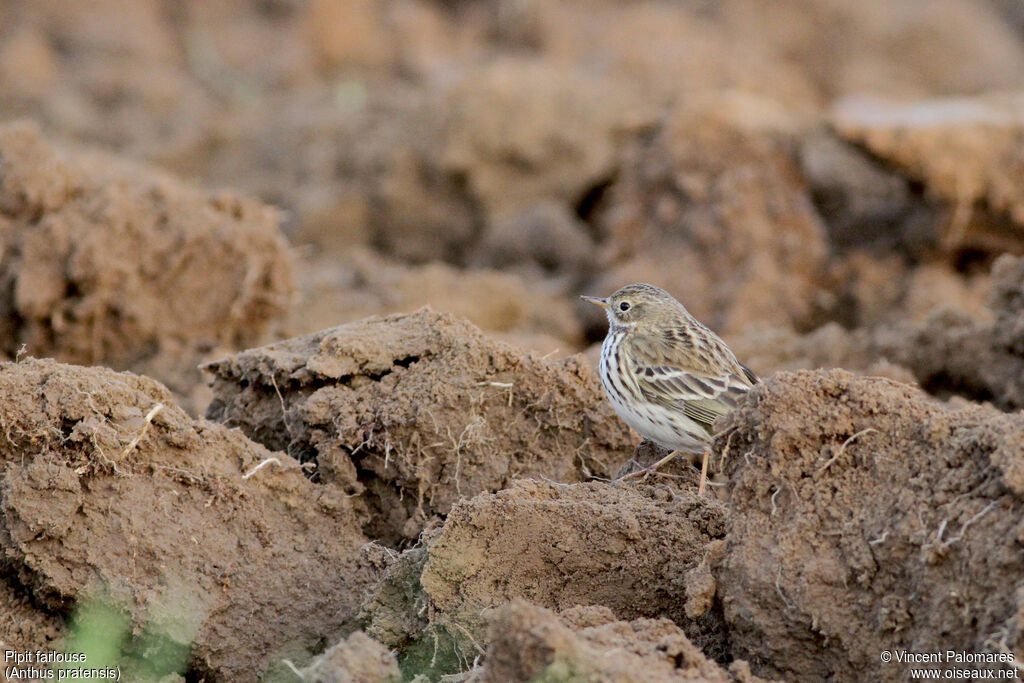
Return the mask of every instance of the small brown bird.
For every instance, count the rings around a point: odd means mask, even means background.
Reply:
[[[606,298],[583,296],[584,300],[605,308],[610,328],[602,346],[599,372],[606,393],[617,414],[639,434],[671,450],[671,454],[640,473],[649,474],[681,452],[704,454],[698,493],[702,496],[707,472],[708,449],[715,420],[735,407],[737,402],[758,380],[755,374],[737,360],[734,354],[717,335],[690,315],[683,305],[662,289],[648,284],[638,283],[625,286]]]

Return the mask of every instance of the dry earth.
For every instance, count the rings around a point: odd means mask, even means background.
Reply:
[[[688,2],[589,0],[310,0],[57,3],[0,2],[0,616],[0,649],[55,651],[74,642],[83,608],[106,604],[128,620],[120,663],[131,680],[196,681],[611,681],[904,680],[907,668],[879,662],[879,651],[955,649],[1023,657],[1024,463],[1024,163],[1024,19],[1007,0],[936,0],[926,3],[826,0]],[[712,454],[715,496],[697,498],[693,470],[682,460],[644,482],[611,484],[614,475],[657,456],[613,417],[592,367],[606,321],[577,294],[605,294],[633,279],[667,286],[766,380],[719,427]],[[155,675],[156,650],[185,662]]]
[[[507,487],[515,478],[545,476],[561,482],[613,475],[632,440],[627,428],[614,419],[593,371],[577,358],[558,360],[539,358],[491,340],[467,322],[424,308],[415,313],[376,317],[245,352],[205,367],[214,374],[214,398],[207,413],[209,418],[236,427],[268,447],[286,451],[303,462],[316,462],[319,482],[352,497],[369,536],[391,544],[418,537],[428,519],[447,514],[459,499]]]

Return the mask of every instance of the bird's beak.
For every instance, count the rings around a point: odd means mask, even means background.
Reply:
[[[590,303],[594,304],[603,308],[607,309],[610,305],[607,298],[594,297],[590,296],[581,296],[580,298]]]

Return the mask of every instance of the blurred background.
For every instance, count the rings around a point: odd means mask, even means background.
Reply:
[[[720,0],[260,0],[99,0],[88,2],[6,0],[0,8],[0,226],[3,260],[5,354],[32,353],[146,371],[169,383],[194,411],[203,406],[193,365],[226,349],[329,327],[371,314],[413,309],[426,304],[461,315],[494,334],[543,354],[565,355],[586,349],[605,336],[601,313],[577,304],[578,293],[605,295],[629,281],[647,281],[667,288],[760,371],[831,363],[921,382],[928,389],[992,399],[984,380],[964,380],[921,350],[921,334],[943,314],[969,330],[992,322],[990,267],[999,254],[1024,252],[1024,5],[1017,0]],[[132,247],[144,251],[181,215],[154,166],[198,186],[230,220],[284,233],[288,246],[273,242],[202,264],[210,279],[189,296],[187,262],[179,280],[164,281],[149,304],[166,325],[148,324],[130,288],[84,308],[80,303],[115,280],[96,269],[75,276],[77,227],[31,251],[23,237],[99,183],[124,187],[143,208],[124,213],[116,201],[74,208],[77,216],[104,216],[104,236],[123,229],[150,230]],[[257,304],[228,332],[216,325],[232,316],[211,308],[209,331],[191,318],[217,286],[254,293]],[[277,249],[285,254],[231,280],[216,274]],[[80,189],[72,191],[38,161],[52,153]],[[140,270],[142,281],[173,270],[169,255]],[[55,277],[67,281],[42,301],[32,293]],[[260,207],[217,194],[226,188],[279,209]],[[69,330],[88,320],[83,342]],[[123,162],[133,169],[104,175]]]

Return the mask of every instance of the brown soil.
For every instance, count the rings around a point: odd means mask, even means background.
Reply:
[[[840,135],[900,169],[910,178],[921,183],[956,210],[939,238],[947,249],[970,249],[988,252],[1009,251],[1020,252],[1024,247],[1024,191],[1017,182],[1024,168],[1024,142],[1019,135],[1019,125],[1024,109],[1024,100],[1018,95],[970,98],[953,98],[914,105],[898,105],[855,99],[839,102],[833,115],[833,124]]]
[[[61,649],[75,634],[74,610],[104,599],[122,606],[133,628],[125,670],[156,636],[187,660],[186,681],[322,681],[447,680],[754,680],[754,676],[799,680],[902,679],[908,669],[879,663],[880,650],[1012,652],[1024,663],[1019,606],[1024,386],[1024,195],[1020,192],[1024,21],[1012,0],[817,0],[686,2],[655,0],[338,0],[38,2],[0,2],[0,361],[0,493],[0,649]],[[612,414],[592,369],[607,322],[577,294],[606,294],[634,279],[666,286],[766,380],[721,427],[712,455],[712,496],[695,498],[696,470],[682,457],[638,484],[604,481],[661,456]],[[196,367],[214,359],[211,388]]]
[[[411,266],[361,249],[351,249],[340,255],[310,257],[304,262],[300,304],[295,307],[289,325],[298,333],[309,333],[323,328],[325,321],[332,325],[352,322],[374,314],[409,312],[427,305],[468,320],[492,336],[546,354],[569,355],[582,344],[583,327],[574,314],[574,305],[556,286],[518,274],[488,269],[462,270],[441,262]]]
[[[485,613],[517,596],[558,611],[577,605],[603,605],[622,619],[665,616],[680,624],[689,637],[711,657],[723,658],[729,650],[719,610],[713,607],[714,584],[702,563],[706,545],[724,533],[724,508],[694,497],[692,490],[644,489],[595,483],[566,486],[527,480],[496,494],[479,496],[453,508],[438,536],[427,542],[428,556],[420,580],[431,606],[431,622],[450,632],[464,652],[471,652],[473,644],[486,641]],[[659,553],[657,548],[673,548],[672,554]]]
[[[599,683],[621,682],[625,683],[687,681],[755,683],[763,680],[750,674],[745,662],[736,661],[725,670],[706,657],[673,622],[667,619],[638,619],[631,621],[617,621],[612,611],[605,607],[575,607],[557,614],[517,598],[494,613],[491,622],[486,664],[468,679],[478,683],[497,683],[505,681],[564,680],[584,680]]]
[[[641,139],[623,168],[621,178],[608,192],[593,219],[603,235],[610,267],[590,285],[598,294],[607,295],[623,283],[654,280],[683,297],[693,315],[730,334],[753,318],[780,324],[807,326],[815,312],[815,293],[822,283],[826,252],[825,230],[794,161],[787,152],[786,135],[773,129],[772,111],[763,117],[758,107],[772,108],[760,102],[719,96],[674,110],[649,137]]]
[[[346,638],[334,645],[301,672],[302,681],[309,683],[399,683],[402,679],[401,672],[393,654],[382,645],[360,631],[356,631]]]
[[[187,399],[200,381],[194,366],[214,350],[245,347],[258,341],[287,304],[293,288],[286,244],[277,229],[277,211],[234,194],[209,194],[158,171],[98,153],[67,150],[47,143],[33,124],[12,124],[0,127],[0,280],[5,285],[0,301],[0,352],[11,358],[22,352],[82,364],[99,364],[145,372],[165,381]]]
[[[458,499],[507,487],[516,477],[541,476],[568,483],[594,476],[607,477],[617,470],[632,441],[628,430],[613,418],[593,370],[576,359],[558,360],[536,358],[484,337],[477,328],[451,316],[423,309],[415,313],[373,318],[250,351],[205,366],[214,374],[214,398],[207,416],[238,428],[270,448],[285,450],[301,460],[317,462],[320,482],[350,494],[370,536],[389,543],[416,538],[429,518],[447,513]]]
[[[81,599],[102,588],[129,611],[136,629],[158,629],[184,647],[192,642],[193,666],[221,680],[244,680],[279,664],[281,657],[300,657],[340,633],[377,573],[345,496],[316,491],[297,462],[282,454],[274,454],[220,425],[193,420],[175,406],[169,391],[150,379],[129,374],[33,360],[0,365],[0,386],[5,397],[1,412],[3,476],[0,485],[0,550],[6,577],[5,593],[29,593],[42,613],[63,614]],[[21,627],[34,632],[4,634],[5,642],[43,647],[53,638],[37,617]],[[272,456],[278,459],[246,479],[242,476]]]
[[[692,489],[619,486],[596,484],[558,485],[540,481],[522,480],[498,494],[483,494],[453,508],[444,525],[424,533],[424,545],[405,552],[391,564],[371,597],[364,605],[359,619],[368,633],[400,653],[405,671],[439,674],[451,668],[464,669],[485,651],[499,608],[518,597],[560,611],[579,605],[599,606],[611,619],[664,616],[675,621],[690,640],[709,656],[728,660],[730,650],[709,566],[709,553],[720,552],[725,510],[720,504],[695,498]],[[670,554],[659,552],[658,548],[673,548]]]
[[[741,408],[730,415],[714,449],[730,479],[730,521],[724,553],[713,569],[736,655],[748,658],[755,672],[799,680],[828,680],[856,670],[867,680],[904,680],[908,672],[898,664],[881,664],[878,655],[885,650],[923,651],[941,641],[943,648],[976,652],[1019,651],[1019,583],[1024,567],[1020,521],[1024,499],[1024,418],[975,405],[953,410],[913,387],[878,378],[860,378],[837,370],[825,372],[780,373],[757,388]]]
[[[904,381],[916,381],[931,393],[941,396],[955,395],[981,401],[990,401],[1007,411],[1024,408],[1024,323],[1020,314],[1024,303],[1024,259],[1003,254],[992,267],[989,307],[967,313],[949,305],[935,306],[921,323],[893,322],[848,331],[832,323],[801,337],[787,331],[755,331],[735,344],[735,348],[755,369],[835,366],[889,376]]]
[[[41,609],[33,601],[30,594],[5,576],[9,569],[5,567],[4,578],[0,583],[0,647],[6,650],[23,651],[33,651],[39,649],[50,651],[56,650],[60,643],[63,620]]]

